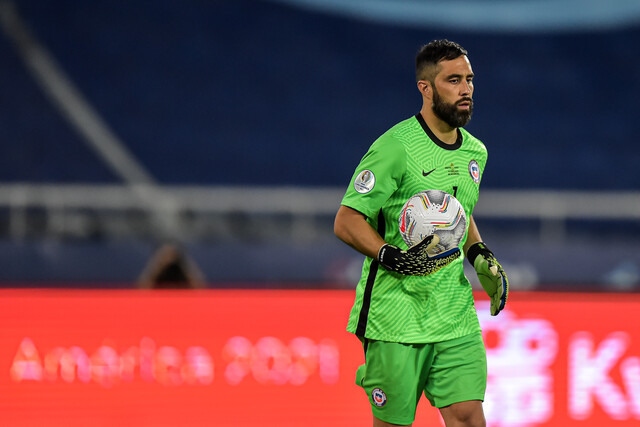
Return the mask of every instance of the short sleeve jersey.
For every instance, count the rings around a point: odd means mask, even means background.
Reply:
[[[386,241],[403,249],[407,249],[399,230],[399,219],[403,205],[413,195],[423,190],[438,189],[453,195],[460,201],[469,219],[478,200],[480,182],[487,158],[486,146],[463,129],[459,129],[457,142],[449,145],[439,140],[428,127],[421,115],[417,115],[398,123],[375,141],[358,165],[341,204],[361,212]],[[428,343],[458,338],[480,330],[470,285],[463,272],[464,255],[449,265],[428,276],[408,276],[387,270],[374,259],[367,257],[364,262],[361,276],[356,289],[356,298],[350,314],[347,330],[359,336],[384,341],[408,343]],[[461,251],[467,237],[466,232],[460,244]]]

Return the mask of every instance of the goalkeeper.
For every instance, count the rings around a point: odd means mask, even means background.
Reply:
[[[456,43],[438,39],[426,45],[416,55],[416,82],[424,104],[419,113],[395,125],[375,141],[358,165],[336,216],[335,233],[343,241],[366,256],[347,328],[362,341],[366,361],[356,372],[356,383],[366,391],[372,408],[374,426],[411,425],[414,420],[417,403],[423,393],[432,404],[439,409],[447,426],[485,426],[482,404],[487,382],[486,353],[474,304],[471,287],[463,272],[462,248],[466,257],[476,270],[482,285],[491,299],[491,315],[496,315],[504,308],[508,293],[508,279],[496,258],[483,242],[472,215],[479,193],[479,186],[487,158],[486,146],[463,129],[473,112],[473,73],[466,51]],[[409,250],[405,245],[399,231],[398,220],[403,205],[414,194],[427,189],[442,190],[455,196],[463,206],[468,218],[468,228],[460,246],[437,256],[429,256],[428,250],[438,242],[437,236],[430,236]]]

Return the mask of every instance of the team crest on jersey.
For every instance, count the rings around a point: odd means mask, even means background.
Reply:
[[[368,170],[364,170],[357,176],[354,183],[354,187],[357,192],[362,194],[370,192],[374,188],[375,182],[375,177],[372,171]]]
[[[474,160],[471,160],[469,164],[469,171],[470,175],[475,183],[479,183],[480,181],[480,171],[478,163]]]
[[[386,404],[387,400],[387,397],[383,390],[379,388],[374,388],[371,394],[374,405],[378,407],[382,407]]]

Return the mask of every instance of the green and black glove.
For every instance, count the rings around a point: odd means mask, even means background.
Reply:
[[[472,245],[467,252],[467,258],[476,271],[481,284],[491,299],[491,305],[490,312],[492,316],[496,316],[505,306],[508,297],[509,287],[508,277],[492,252],[487,247],[484,243],[479,242]]]
[[[382,266],[388,270],[394,271],[405,275],[420,276],[425,276],[434,273],[449,264],[460,256],[460,250],[458,247],[434,256],[429,256],[428,251],[440,242],[438,235],[430,235],[416,245],[405,251],[391,244],[386,244],[381,247],[378,254],[378,260]]]

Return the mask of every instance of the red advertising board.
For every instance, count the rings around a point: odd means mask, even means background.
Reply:
[[[354,294],[348,291],[262,291],[256,290],[142,291],[1,290],[0,303],[0,426],[203,426],[370,426],[371,417],[365,393],[354,383],[356,367],[364,361],[359,341],[344,329]],[[489,316],[486,296],[477,294],[477,306],[487,346],[489,377],[485,408],[488,426],[637,426],[640,419],[640,329],[637,325],[640,295],[512,293],[507,309],[497,317]],[[414,425],[442,425],[437,411],[423,399]]]

